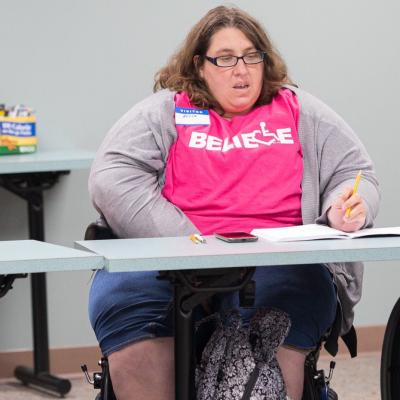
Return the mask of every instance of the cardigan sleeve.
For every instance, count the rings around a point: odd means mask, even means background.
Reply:
[[[327,223],[326,212],[337,198],[343,192],[346,187],[352,187],[356,176],[359,170],[362,170],[362,178],[358,188],[358,192],[364,200],[367,210],[366,221],[364,227],[371,227],[378,212],[380,197],[378,183],[373,164],[364,146],[354,132],[343,120],[340,116],[328,108],[326,108],[324,114],[317,124],[317,147],[319,167],[319,178],[321,201],[320,217],[317,222]]]
[[[89,177],[89,190],[92,201],[95,207],[105,219],[117,236],[122,238],[137,237],[180,236],[198,231],[182,211],[164,198],[161,192],[165,166],[169,148],[174,139],[169,122],[173,121],[170,101],[165,101],[165,95],[157,93],[145,101],[135,106],[116,123],[106,136],[97,153]]]

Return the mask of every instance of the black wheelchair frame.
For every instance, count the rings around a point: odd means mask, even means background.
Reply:
[[[14,280],[20,278],[26,278],[28,274],[12,274],[10,275],[0,275],[0,298],[5,296],[9,290],[11,290],[13,287]]]
[[[255,269],[254,267],[215,269],[196,271],[170,271],[160,273],[159,279],[167,279],[175,286],[175,299],[180,305],[179,310],[175,309],[175,332],[181,338],[185,338],[184,342],[180,341],[180,346],[175,346],[175,362],[177,387],[176,399],[195,399],[194,382],[194,351],[193,347],[194,328],[191,316],[193,309],[217,293],[239,291],[239,295],[241,306],[251,305],[254,301],[255,291],[255,286],[251,278]],[[329,386],[332,376],[335,363],[331,362],[328,377],[323,370],[318,370],[317,363],[321,346],[308,355],[305,363],[303,400],[337,400],[338,396]],[[98,362],[102,372],[95,372],[91,378],[85,365],[81,366],[88,382],[101,392],[96,396],[96,400],[116,400],[112,385],[109,369],[108,359],[104,357]],[[96,222],[88,226],[85,235],[85,240],[94,240],[113,239],[117,238],[106,224]],[[337,351],[337,343],[334,343],[333,352]],[[355,356],[354,350],[351,355]]]

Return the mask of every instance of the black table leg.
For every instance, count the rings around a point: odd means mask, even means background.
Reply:
[[[25,384],[31,384],[59,394],[64,395],[69,392],[71,388],[71,384],[69,380],[59,378],[50,374],[48,332],[46,278],[46,273],[35,273],[30,275],[31,283],[32,316],[33,330],[33,341],[34,369],[19,365],[15,370],[14,375]],[[54,173],[43,173],[19,174],[3,176],[1,182],[2,186],[27,201],[28,207],[29,231],[29,238],[35,240],[44,241],[44,221],[43,198],[43,190],[49,188],[56,182],[60,174],[64,174],[67,172],[58,172]]]
[[[193,352],[193,340],[194,330],[192,314],[192,310],[186,311],[182,309],[182,301],[187,296],[188,292],[187,288],[182,284],[175,284],[174,308],[175,318],[175,344],[174,348],[175,360],[175,400],[195,400],[195,386],[194,377]]]
[[[255,267],[230,268],[193,271],[168,271],[160,272],[160,279],[168,279],[174,286],[174,319],[175,337],[174,341],[175,373],[175,400],[196,400],[195,375],[195,354],[194,337],[195,331],[193,317],[193,309],[217,293],[226,293],[234,291],[241,291],[240,301],[241,306],[252,305],[254,301],[255,286],[251,279],[255,271]]]

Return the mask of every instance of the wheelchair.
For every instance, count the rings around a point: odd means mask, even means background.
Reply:
[[[5,296],[9,290],[11,290],[13,287],[14,280],[20,278],[26,278],[28,274],[11,274],[9,275],[0,275],[0,298]]]
[[[394,306],[392,310],[386,327],[382,349],[380,375],[381,396],[382,400],[395,400],[400,398],[400,297]]]
[[[160,279],[169,279],[175,286],[175,299],[177,295],[176,289],[180,287],[181,293],[178,297],[181,304],[191,310],[208,298],[217,293],[232,291],[239,291],[240,305],[244,306],[253,304],[255,293],[255,286],[251,278],[255,268],[245,267],[243,268],[233,268],[196,271],[174,271],[171,276],[168,272],[160,273]],[[304,372],[304,387],[302,400],[338,400],[337,393],[329,386],[332,378],[335,362],[331,361],[328,375],[321,369],[316,368],[323,340],[326,348],[333,356],[337,353],[339,332],[338,324],[340,313],[338,313],[336,320],[329,335],[322,340],[320,346],[306,357]],[[98,364],[102,370],[98,372],[94,372],[91,378],[86,366],[82,364],[81,368],[88,382],[100,391],[94,400],[116,400],[109,371],[109,366],[107,357],[102,357]],[[85,234],[85,240],[117,239],[111,229],[100,220],[89,225]],[[356,357],[356,335],[353,326],[349,333],[342,337],[349,350],[352,357]],[[207,341],[207,337],[195,342],[195,352],[199,356]],[[193,371],[193,359],[190,366],[187,360],[179,368],[188,371]],[[191,398],[195,399],[194,390],[187,388]],[[194,387],[194,382],[187,381]],[[187,334],[187,325],[185,329]]]

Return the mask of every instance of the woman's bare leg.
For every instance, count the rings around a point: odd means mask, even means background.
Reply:
[[[108,357],[110,368],[110,373],[114,391],[118,400],[174,400],[175,393],[174,388],[175,383],[174,376],[174,342],[173,338],[157,338],[141,341],[133,344],[113,353]]]
[[[304,378],[304,366],[306,355],[307,354],[300,351],[291,349],[283,346],[278,349],[277,355],[277,359],[280,366],[286,387],[287,393],[290,399],[291,400],[301,400],[303,392]]]

